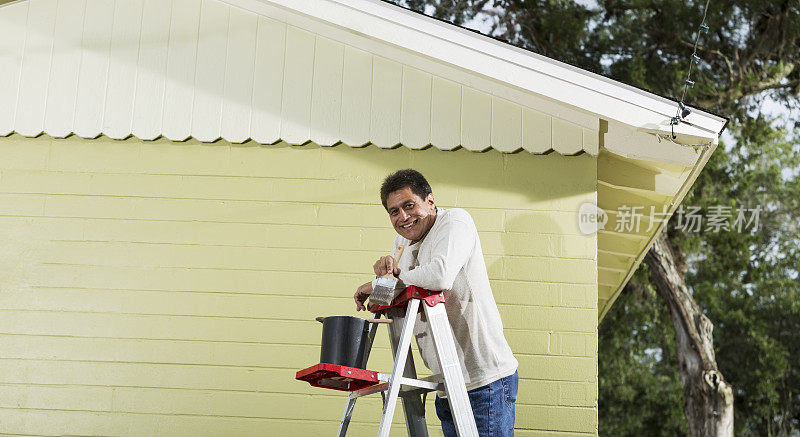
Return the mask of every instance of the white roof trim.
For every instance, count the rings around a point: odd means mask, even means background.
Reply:
[[[155,139],[161,136],[178,141],[193,137],[203,142],[223,139],[235,143],[251,140],[268,145],[276,142],[361,145],[372,144],[385,149],[402,145],[414,150],[432,146],[445,151],[460,147],[475,151],[494,149],[508,154],[523,150],[533,153],[598,154],[600,121],[595,115],[421,55],[294,12],[256,2],[261,10],[255,12],[216,0],[200,2],[177,0],[136,4],[61,0],[64,7],[52,8],[49,2],[25,1],[0,9],[0,137],[9,134],[96,137]]]
[[[676,106],[673,101],[546,57],[513,46],[456,26],[377,0],[222,0],[232,5],[255,12],[265,12],[265,6],[301,14],[321,23],[329,24],[456,66],[509,85],[582,109],[605,119],[617,121],[637,128],[652,129],[654,125],[668,126],[667,122],[675,114]],[[695,108],[687,119],[693,126],[683,124],[675,127],[675,133],[710,139],[716,139],[726,123],[726,119]],[[291,23],[302,27],[301,23]]]

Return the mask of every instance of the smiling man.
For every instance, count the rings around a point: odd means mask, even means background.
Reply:
[[[518,381],[517,362],[503,334],[501,319],[491,289],[477,230],[471,216],[463,209],[444,209],[436,207],[431,188],[424,176],[415,170],[405,169],[389,175],[383,182],[380,193],[382,202],[396,231],[392,252],[400,245],[407,247],[396,266],[391,256],[381,257],[373,266],[376,276],[383,276],[391,271],[406,286],[412,285],[435,291],[443,290],[447,315],[457,344],[457,349],[477,427],[481,436],[512,436],[513,432]],[[427,324],[418,317],[414,332],[424,363],[435,373],[440,373]],[[435,405],[445,436],[457,436],[448,401],[437,396]],[[358,310],[366,309],[364,303],[372,291],[372,282],[360,286],[354,296]]]

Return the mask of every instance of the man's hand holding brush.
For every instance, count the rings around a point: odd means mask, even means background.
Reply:
[[[382,257],[377,260],[373,267],[377,278],[382,277],[386,275],[390,272],[396,277],[400,273],[399,269],[395,267],[395,262],[393,256],[386,255]]]
[[[373,267],[377,279],[385,276],[391,272],[393,276],[397,277],[400,273],[400,269],[396,267],[394,257],[389,255],[381,257],[377,260]],[[377,305],[371,303],[367,306],[365,306],[365,302],[373,292],[373,282],[368,282],[358,287],[358,288],[354,296],[357,311],[367,310]]]

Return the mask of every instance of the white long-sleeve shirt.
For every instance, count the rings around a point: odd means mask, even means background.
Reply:
[[[457,351],[468,390],[480,387],[512,374],[516,371],[518,364],[504,336],[501,318],[492,293],[476,227],[470,215],[463,209],[452,209],[446,210],[439,208],[434,224],[422,241],[411,245],[410,241],[399,235],[395,237],[392,254],[400,243],[407,247],[398,263],[401,272],[398,277],[406,286],[413,285],[430,290],[444,290],[446,312],[455,337]],[[436,374],[440,373],[427,323],[420,312],[415,328],[415,335],[421,355],[427,367]]]

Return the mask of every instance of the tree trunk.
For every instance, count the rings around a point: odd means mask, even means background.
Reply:
[[[688,289],[682,275],[678,269],[666,235],[661,233],[644,259],[650,270],[651,280],[655,283],[657,292],[666,302],[669,308],[675,333],[680,376],[684,387],[684,411],[691,436],[733,436],[733,398],[732,389],[718,369],[713,346],[712,323],[699,309]]]

